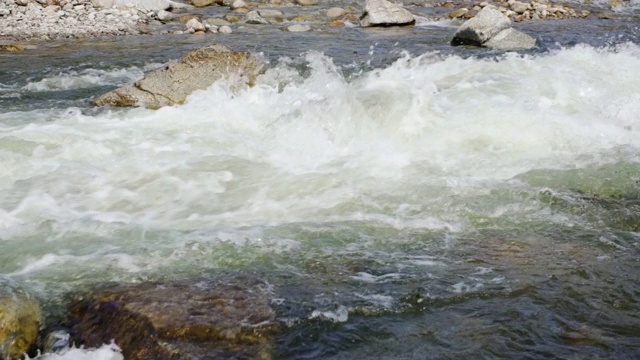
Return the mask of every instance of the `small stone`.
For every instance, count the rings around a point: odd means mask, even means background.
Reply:
[[[204,31],[205,29],[204,25],[199,21],[196,19],[190,19],[186,24],[187,29],[191,29],[195,31]]]
[[[283,12],[278,10],[268,9],[261,9],[259,10],[258,11],[259,15],[263,17],[278,17],[283,16]]]
[[[451,18],[459,18],[464,16],[469,10],[466,8],[461,8],[449,13],[448,17],[449,16]]]
[[[345,9],[338,7],[335,7],[328,9],[326,13],[326,16],[330,18],[336,18],[341,17],[347,13]]]
[[[231,9],[246,8],[247,6],[246,2],[243,0],[234,0],[231,5]]]
[[[316,5],[318,4],[318,0],[295,0],[295,3],[301,6],[311,6]]]
[[[204,7],[209,6],[215,3],[215,0],[191,0],[191,4],[196,7]]]
[[[287,28],[288,31],[291,32],[306,32],[311,30],[312,29],[310,25],[302,24],[295,24],[288,27]]]
[[[345,26],[345,22],[341,20],[334,20],[326,24],[327,27],[341,27]]]
[[[231,27],[224,25],[219,27],[218,32],[222,34],[231,34],[232,32],[232,31]]]
[[[170,12],[163,10],[161,10],[157,12],[157,18],[161,21],[168,21],[174,18],[174,15]]]
[[[269,24],[269,22],[265,19],[261,17],[257,11],[251,11],[246,14],[245,21],[243,21],[247,24]]]
[[[0,16],[7,16],[11,14],[10,10],[8,9],[0,9]]]
[[[204,20],[204,23],[212,26],[216,26],[220,27],[221,26],[230,25],[230,22],[227,21],[221,18],[208,18]]]

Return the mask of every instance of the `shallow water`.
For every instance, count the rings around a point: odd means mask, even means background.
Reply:
[[[38,294],[52,314],[62,310],[64,294],[103,281],[133,282],[149,279],[244,273],[259,275],[272,290],[273,305],[289,328],[277,341],[275,358],[389,358],[632,358],[640,351],[639,271],[640,221],[640,46],[638,25],[632,18],[606,21],[526,23],[521,28],[538,36],[541,46],[529,52],[504,54],[482,49],[452,48],[446,43],[456,29],[445,24],[407,29],[333,29],[319,33],[295,34],[266,30],[241,29],[229,37],[131,37],[99,42],[42,44],[32,52],[0,56],[0,272]],[[184,105],[159,109],[93,109],[91,97],[140,77],[143,72],[215,39],[241,50],[263,53],[270,69],[249,89],[229,79],[192,95]],[[110,347],[99,351],[118,357]]]

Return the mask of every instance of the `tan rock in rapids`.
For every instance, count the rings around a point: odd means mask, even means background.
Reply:
[[[0,278],[0,359],[19,359],[35,345],[42,321],[42,313],[38,302],[21,289],[17,287],[7,279]]]
[[[155,108],[183,103],[188,96],[195,91],[205,89],[217,81],[228,75],[239,74],[245,83],[252,84],[263,65],[258,59],[249,53],[243,52],[235,52],[222,45],[215,45],[195,50],[190,52],[183,57],[147,74],[140,80],[133,84],[116,89],[98,97],[94,101],[97,106],[144,106],[150,108]]]

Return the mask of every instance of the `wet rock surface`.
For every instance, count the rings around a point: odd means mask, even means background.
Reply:
[[[261,62],[251,54],[243,52],[234,52],[225,46],[214,45],[209,47],[194,50],[177,61],[171,62],[164,66],[147,74],[144,78],[134,84],[125,86],[109,92],[95,99],[95,104],[101,106],[144,106],[150,108],[157,108],[167,105],[179,104],[185,101],[186,97],[196,90],[206,89],[216,81],[228,75],[239,75],[244,83],[251,83],[262,67]]]
[[[201,280],[187,283],[147,283],[132,285],[118,285],[97,291],[90,295],[76,297],[69,306],[70,322],[74,342],[90,347],[100,346],[114,339],[126,359],[271,359],[271,340],[280,327],[270,306],[265,291],[258,281],[238,281],[229,283]]]
[[[402,7],[385,0],[366,0],[363,13],[360,20],[360,25],[363,27],[378,26],[386,26],[409,25],[415,22],[414,16],[408,11]]]
[[[536,40],[530,36],[512,28],[510,19],[498,10],[492,7],[485,7],[478,15],[464,23],[457,31],[452,40],[452,45],[469,45],[489,47],[498,50],[524,50],[532,48],[536,45]]]
[[[24,354],[29,352],[34,349],[42,322],[42,313],[38,301],[36,300],[10,280],[0,277],[0,359],[4,360],[21,358]]]

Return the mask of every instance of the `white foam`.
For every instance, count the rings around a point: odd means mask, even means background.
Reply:
[[[112,343],[95,349],[91,348],[88,349],[72,347],[56,353],[46,353],[35,357],[34,360],[125,360],[118,346]],[[27,355],[27,359],[30,359]]]

